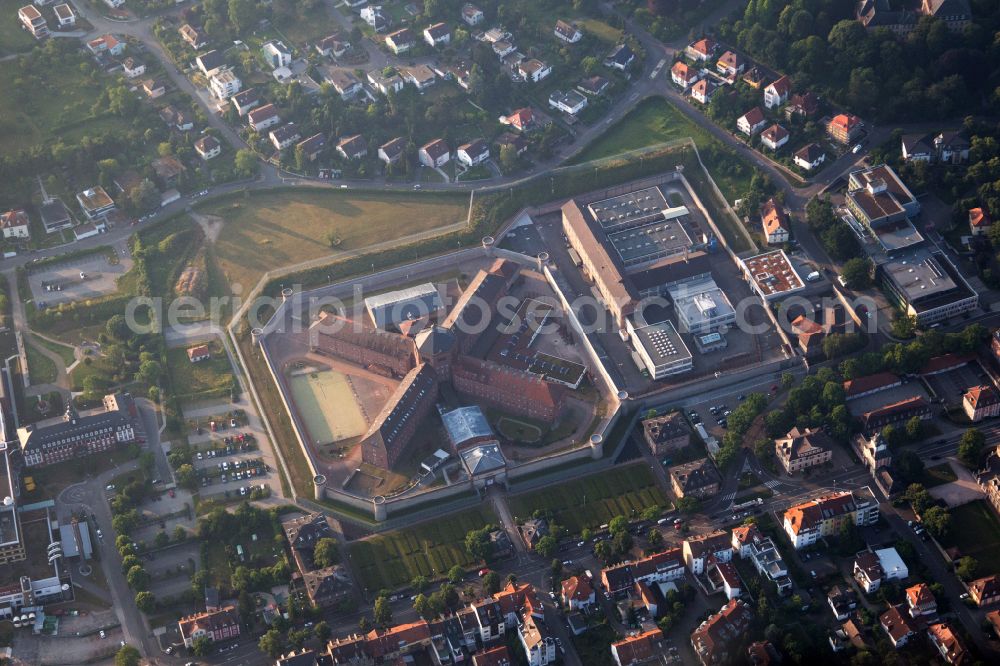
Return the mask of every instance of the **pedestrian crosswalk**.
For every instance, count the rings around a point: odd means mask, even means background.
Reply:
[[[782,485],[781,481],[775,479],[766,481],[764,485],[769,489],[773,491]]]
[[[736,492],[734,491],[723,495],[720,498],[723,503],[727,503],[732,501],[736,497]]]

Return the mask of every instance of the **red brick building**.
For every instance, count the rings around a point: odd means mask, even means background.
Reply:
[[[422,363],[407,374],[376,418],[362,440],[362,457],[364,462],[388,470],[399,460],[420,424],[432,409],[437,397],[438,380],[436,372],[428,365]]]
[[[413,339],[408,337],[364,326],[360,323],[343,317],[324,313],[313,327],[310,338],[310,349],[317,353],[345,359],[355,364],[367,367],[375,366],[388,371],[397,376],[404,376],[417,365],[417,358]]]
[[[556,420],[562,404],[562,390],[536,375],[463,355],[452,366],[452,381],[455,389],[459,392],[503,410],[519,415],[551,423]]]
[[[207,611],[184,617],[178,623],[178,627],[185,646],[190,648],[195,640],[203,636],[207,637],[213,642],[217,642],[240,636],[239,618],[235,606],[226,606],[216,611]]]

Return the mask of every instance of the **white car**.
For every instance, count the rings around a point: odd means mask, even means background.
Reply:
[[[104,630],[100,630],[99,633],[99,637],[102,639],[106,639],[106,633]]]
[[[97,534],[98,539],[103,539],[103,533],[101,529],[99,527],[96,531],[96,536]]]

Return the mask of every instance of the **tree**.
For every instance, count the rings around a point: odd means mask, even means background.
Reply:
[[[609,563],[611,561],[615,554],[614,548],[610,541],[605,539],[595,544],[594,553],[596,557],[605,563]]]
[[[913,510],[917,515],[923,514],[929,507],[933,505],[934,500],[924,486],[918,483],[912,483],[907,488],[902,497],[910,503]]]
[[[430,606],[427,597],[421,593],[415,596],[413,602],[413,608],[416,613],[425,619],[431,619],[432,616]]]
[[[313,556],[314,563],[319,567],[323,568],[332,566],[339,563],[341,559],[340,555],[338,542],[332,538],[320,538],[314,547]]]
[[[169,544],[170,539],[166,532],[161,530],[155,535],[154,540],[154,546],[157,548],[162,548]]]
[[[486,560],[491,551],[490,530],[488,526],[477,530],[470,530],[466,535],[464,543],[466,549],[475,560]]]
[[[236,174],[242,178],[252,178],[256,176],[259,168],[259,163],[255,154],[250,149],[241,149],[237,151],[234,160],[234,167]]]
[[[154,611],[156,606],[156,600],[154,594],[148,591],[139,591],[135,597],[135,602],[138,609],[142,612],[148,614]]]
[[[148,572],[141,566],[134,566],[126,573],[126,579],[129,587],[138,591],[142,591],[147,589],[150,579]]]
[[[272,659],[276,659],[284,650],[284,642],[280,632],[276,629],[270,629],[261,637],[258,643],[259,650],[269,655]]]
[[[195,656],[202,657],[208,656],[211,652],[212,648],[212,642],[205,634],[193,640],[192,645],[192,651]]]
[[[140,184],[129,191],[128,196],[128,200],[135,212],[140,213],[146,213],[159,207],[161,198],[159,191],[155,185],[148,179],[143,179]]]
[[[310,635],[308,629],[303,628],[301,629],[296,629],[288,631],[287,639],[294,649],[301,648]]]
[[[491,571],[485,575],[482,580],[483,592],[487,595],[492,595],[500,591],[501,580],[499,574],[493,571]]]
[[[422,592],[428,588],[429,582],[426,576],[420,575],[416,575],[411,581],[411,586],[418,592]]]
[[[647,534],[647,540],[651,548],[658,549],[663,543],[663,537],[661,531],[652,527]]]
[[[608,526],[609,532],[613,535],[628,531],[628,520],[625,516],[619,515],[614,517],[609,521]]]
[[[517,149],[515,145],[511,143],[508,143],[500,147],[499,159],[502,170],[506,173],[510,173],[516,168],[518,161]]]
[[[255,0],[229,0],[228,5],[228,16],[230,21],[236,28],[239,33],[243,33],[252,28],[257,22],[259,17],[257,6]]]
[[[175,477],[179,485],[192,491],[197,490],[198,481],[198,477],[194,467],[190,464],[183,464],[175,470]]]
[[[905,428],[907,439],[911,442],[919,441],[922,437],[923,433],[923,422],[919,416],[914,416],[906,423]]]
[[[139,666],[140,663],[141,655],[138,649],[130,645],[123,645],[118,651],[115,656],[115,666]]]
[[[122,566],[122,572],[127,573],[132,567],[137,566],[141,566],[141,560],[136,556],[132,554],[129,554],[123,557]]]
[[[447,576],[448,580],[452,583],[456,585],[461,583],[464,578],[465,572],[462,566],[458,565],[455,565],[448,571]]]
[[[374,620],[377,625],[384,627],[389,625],[392,620],[392,609],[387,597],[383,596],[379,596],[375,601],[374,608]]]
[[[910,483],[919,482],[923,476],[925,467],[923,462],[917,454],[910,450],[905,450],[897,456],[895,461],[897,470],[903,483]]]
[[[540,538],[534,547],[535,552],[544,558],[548,558],[554,555],[558,549],[558,543],[554,537],[550,535],[545,536]]]
[[[921,516],[922,523],[925,525],[929,533],[936,538],[940,539],[947,535],[951,524],[951,516],[945,508],[938,506],[930,506]]]
[[[985,437],[982,432],[974,428],[970,428],[965,432],[960,440],[958,448],[958,457],[961,462],[971,469],[977,468],[985,445]]]
[[[974,558],[970,556],[964,556],[957,562],[955,569],[956,573],[961,579],[966,581],[973,580],[976,576],[979,566],[978,561]]]
[[[868,258],[854,257],[846,261],[843,266],[841,273],[844,279],[851,288],[855,290],[866,289],[871,285],[871,263]]]
[[[314,633],[316,637],[321,643],[325,645],[332,635],[332,630],[326,621],[319,621],[314,627]]]
[[[659,518],[661,511],[661,507],[658,505],[652,505],[643,510],[641,514],[641,518],[646,521],[654,521]],[[584,540],[589,540],[589,537],[583,537]]]
[[[892,322],[890,329],[891,334],[895,337],[901,339],[909,339],[913,337],[916,329],[916,317],[909,315],[897,315]]]
[[[701,508],[701,502],[696,497],[688,496],[679,499],[676,503],[677,509],[685,513],[690,514],[696,513]]]

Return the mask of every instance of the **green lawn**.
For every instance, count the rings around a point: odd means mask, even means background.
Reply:
[[[54,383],[57,378],[57,369],[55,363],[32,345],[26,343],[25,348],[27,355],[29,373],[32,385],[47,384]]]
[[[666,507],[670,502],[657,486],[649,469],[644,464],[635,464],[510,498],[509,503],[510,509],[518,520],[527,519],[536,510],[551,511],[556,522],[564,526],[573,534],[578,534],[585,528],[596,528],[618,515],[632,517],[651,506]]]
[[[220,218],[226,224],[214,245],[214,256],[229,283],[240,282],[246,289],[255,284],[266,271],[329,255],[335,251],[356,250],[382,242],[464,221],[468,207],[468,197],[463,194],[356,193],[329,189],[315,189],[258,193],[247,198],[235,197],[222,202],[213,202],[199,209],[199,213]],[[332,249],[330,244],[330,234],[340,237],[341,243]]]
[[[355,573],[370,595],[383,588],[396,588],[407,584],[418,574],[432,579],[442,576],[454,565],[468,567],[476,564],[465,549],[463,541],[468,531],[498,522],[490,509],[480,508],[449,515],[445,518],[352,543],[349,548],[351,563]]]
[[[34,343],[51,351],[62,357],[64,363],[67,367],[75,361],[75,352],[73,347],[49,341],[36,335],[32,337]]]
[[[193,364],[189,359],[186,346],[167,350],[167,364],[175,394],[181,399],[203,398],[228,396],[234,384],[234,376],[227,355],[219,343],[213,341],[210,345],[213,357]]]
[[[957,547],[961,555],[974,557],[979,563],[978,576],[984,576],[1000,573],[1000,522],[985,500],[978,500],[950,509],[951,525],[948,536],[942,543],[945,547]]]
[[[0,14],[5,18],[0,23],[0,56],[15,53],[22,53],[31,49],[37,42],[22,26],[17,13],[19,8],[29,4],[22,0],[0,0]]]
[[[923,478],[921,482],[925,488],[929,488],[953,482],[957,480],[957,476],[948,463],[945,462],[938,465],[924,469]]]
[[[274,23],[274,27],[291,43],[287,46],[294,46],[307,51],[312,51],[313,44],[320,39],[338,32],[339,25],[333,18],[329,9],[325,3],[317,3],[308,17],[304,18],[297,16],[277,18]]]

